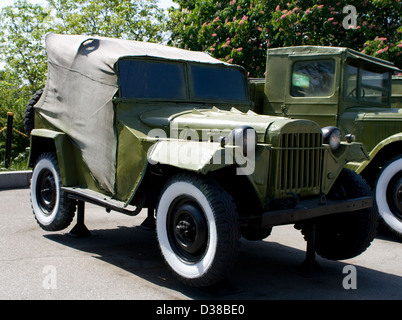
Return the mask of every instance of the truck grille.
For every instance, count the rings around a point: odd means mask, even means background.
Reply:
[[[291,192],[302,195],[316,194],[320,193],[323,156],[322,137],[320,133],[285,133],[280,138],[280,145],[276,154],[277,159],[276,182],[276,196],[282,197]]]

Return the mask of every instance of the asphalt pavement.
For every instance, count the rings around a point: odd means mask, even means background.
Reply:
[[[176,280],[164,264],[159,252],[155,232],[143,230],[139,226],[146,216],[145,211],[135,218],[114,212],[107,213],[104,209],[86,203],[85,224],[92,233],[90,237],[82,238],[74,237],[68,234],[74,225],[75,221],[63,232],[44,232],[36,223],[30,205],[29,188],[0,190],[0,299],[32,300],[98,300],[102,299],[125,300],[234,300],[362,300],[371,299],[402,300],[402,259],[401,240],[382,229],[367,251],[359,256],[345,261],[331,261],[316,257],[322,272],[309,276],[298,272],[298,268],[305,258],[306,243],[299,231],[290,226],[275,227],[270,237],[263,241],[252,241],[242,240],[237,264],[224,282],[214,287],[200,289],[187,287]]]

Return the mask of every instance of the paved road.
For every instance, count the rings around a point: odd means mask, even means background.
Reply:
[[[201,289],[189,288],[179,283],[172,277],[160,257],[154,232],[146,231],[138,227],[146,214],[132,218],[115,212],[107,213],[101,208],[86,204],[85,223],[94,235],[87,238],[76,238],[67,234],[71,227],[61,232],[52,233],[41,230],[35,221],[31,212],[28,189],[0,191],[0,299],[141,299],[182,300],[217,299],[224,300],[255,299],[402,299],[402,258],[401,241],[382,231],[366,252],[356,258],[340,262],[317,259],[323,270],[321,274],[311,277],[300,275],[296,269],[305,257],[305,242],[300,233],[291,226],[276,227],[268,240],[258,242],[242,241],[238,262],[233,272],[228,275],[228,281],[217,288]],[[352,283],[350,264],[356,272],[356,281]],[[343,282],[350,285],[356,285],[356,289],[344,289]]]

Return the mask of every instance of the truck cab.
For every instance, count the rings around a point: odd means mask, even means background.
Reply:
[[[311,46],[268,49],[266,75],[265,79],[251,79],[249,83],[252,99],[255,103],[254,110],[263,114],[282,116],[295,119],[311,119],[322,127],[335,126],[341,130],[342,140],[350,139],[352,134],[355,140],[363,143],[371,159],[360,162],[351,162],[347,166],[363,176],[375,190],[377,207],[386,225],[397,234],[402,236],[402,207],[399,193],[402,189],[400,178],[401,174],[402,138],[402,110],[396,101],[398,94],[398,78],[392,79],[392,74],[401,71],[390,62],[363,54],[347,48]],[[391,173],[388,178],[383,174],[387,166]]]

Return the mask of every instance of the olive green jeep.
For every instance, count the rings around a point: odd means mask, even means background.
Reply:
[[[255,111],[267,115],[285,116],[294,119],[311,119],[323,127],[332,126],[340,128],[339,137],[346,141],[350,139],[363,143],[370,156],[370,160],[353,161],[346,166],[362,175],[374,190],[376,206],[385,224],[398,235],[402,237],[402,112],[401,105],[397,103],[397,99],[396,76],[393,97],[393,102],[391,106],[391,76],[393,72],[401,72],[392,63],[357,52],[347,48],[308,46],[268,49],[266,73],[265,79],[252,79],[249,84]]]
[[[249,110],[252,105],[249,95],[246,72],[243,68],[223,63],[204,53],[187,51],[155,44],[113,39],[49,34],[46,40],[48,55],[48,79],[44,91],[35,95],[28,105],[26,117],[35,116],[29,123],[31,128],[30,164],[33,168],[31,187],[31,201],[34,215],[41,228],[48,231],[63,230],[72,222],[77,207],[77,223],[71,232],[81,235],[88,233],[84,223],[84,203],[89,202],[111,210],[134,216],[147,209],[148,215],[144,222],[151,229],[154,222],[161,254],[175,276],[188,285],[205,286],[223,279],[234,264],[241,236],[251,240],[261,240],[269,235],[273,226],[294,223],[310,240],[314,236],[314,251],[329,259],[347,259],[364,252],[374,238],[378,216],[372,208],[371,189],[360,176],[344,167],[347,162],[368,160],[367,155],[359,143],[347,142],[331,145],[331,134],[324,137],[320,127],[310,120],[293,120],[275,116],[259,115]]]

